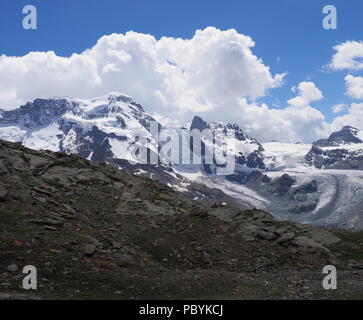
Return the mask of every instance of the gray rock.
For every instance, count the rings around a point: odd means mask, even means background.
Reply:
[[[315,241],[304,236],[298,236],[290,242],[292,242],[292,243],[298,247],[308,248],[312,248],[317,249],[324,251],[329,251],[328,249],[321,244]]]
[[[120,249],[122,247],[121,243],[118,242],[114,240],[112,242],[112,247],[115,249]]]
[[[128,254],[118,254],[120,255],[116,256],[116,264],[121,267],[125,267],[135,265],[137,262],[134,257]]]
[[[19,270],[19,267],[14,263],[10,264],[6,269],[6,270],[11,272],[15,272]]]
[[[221,207],[215,207],[210,209],[209,214],[216,217],[222,221],[226,222],[230,222],[233,221],[233,218],[239,215],[241,211],[237,208],[233,208],[229,206],[223,206]]]
[[[285,194],[290,190],[291,186],[295,183],[295,181],[291,176],[287,174],[283,174],[280,178],[276,179],[271,185],[272,188],[272,192],[281,195]]]
[[[257,235],[258,238],[266,240],[272,240],[276,238],[276,235],[272,232],[265,231],[261,230],[259,230],[256,235]]]
[[[83,255],[88,256],[92,256],[96,251],[97,250],[95,246],[91,244],[86,244],[82,247],[82,251]]]
[[[291,232],[287,232],[277,239],[277,243],[281,243],[280,244],[290,241],[295,238],[295,234]]]
[[[306,236],[312,239],[312,240],[322,244],[322,245],[327,246],[336,244],[340,242],[340,239],[331,232],[328,231],[323,229],[316,229],[309,227],[310,230],[306,233]]]

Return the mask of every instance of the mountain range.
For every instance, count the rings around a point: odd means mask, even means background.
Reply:
[[[188,127],[170,127],[158,122],[130,97],[119,93],[111,93],[105,96],[89,100],[68,98],[58,98],[36,99],[12,111],[0,111],[0,139],[20,143],[31,149],[52,151],[78,155],[89,160],[108,163],[137,175],[145,176],[159,181],[185,194],[194,201],[214,203],[218,205],[232,204],[243,209],[259,208],[270,212],[275,218],[332,227],[363,228],[363,132],[349,126],[343,127],[340,131],[332,133],[328,138],[315,141],[311,144],[270,142],[261,143],[246,133],[236,124],[217,122],[209,122],[196,115]],[[186,132],[191,133],[195,130],[202,132],[206,129],[213,133],[215,145],[223,156],[223,150],[227,150],[234,169],[221,174],[217,172],[225,167],[214,159],[211,163],[206,161],[208,154],[208,142],[205,136],[201,137],[201,163],[171,161],[168,152],[161,152],[168,145],[168,139],[161,140],[159,135],[168,136],[168,132],[176,132],[179,138]],[[222,135],[233,130],[233,141],[225,141]],[[141,150],[146,150],[144,157],[148,160],[157,158],[157,162],[152,164],[141,157]],[[176,155],[180,160],[185,153]],[[187,149],[192,148],[186,139]]]

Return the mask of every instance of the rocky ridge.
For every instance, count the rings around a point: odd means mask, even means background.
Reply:
[[[33,298],[68,299],[88,298],[148,299],[152,298],[169,299],[174,298],[232,299],[255,298],[259,299],[314,298],[326,297],[343,298],[362,295],[362,274],[359,268],[363,265],[355,254],[362,244],[352,239],[360,238],[360,234],[325,230],[295,223],[278,221],[268,214],[259,210],[243,210],[223,204],[210,205],[190,200],[184,195],[156,181],[133,175],[109,165],[85,160],[78,156],[48,151],[36,151],[23,147],[20,143],[0,142],[0,298],[7,299]],[[334,295],[321,288],[321,269],[327,264],[335,264],[340,271],[341,290]],[[26,292],[21,288],[22,266],[30,264],[37,267],[39,276],[38,291]]]

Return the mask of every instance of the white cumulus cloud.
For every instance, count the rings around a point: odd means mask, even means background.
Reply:
[[[275,140],[283,142],[311,142],[319,138],[324,137],[329,133],[329,126],[325,121],[325,116],[318,110],[308,105],[301,107],[291,106],[281,109],[270,109],[267,105],[263,104],[259,106],[255,104],[253,105],[247,105],[247,101],[241,101],[242,116],[244,128],[251,132],[262,141],[268,141]]]
[[[352,103],[348,111],[348,114],[335,118],[333,122],[331,127],[331,131],[335,131],[339,130],[344,126],[349,125],[357,128],[361,130],[363,130],[363,103]]]
[[[295,97],[287,101],[292,106],[299,107],[303,107],[308,106],[311,102],[318,101],[322,99],[323,99],[323,95],[321,91],[316,86],[313,82],[301,82],[298,86],[297,88],[293,87],[293,92],[298,91],[298,96]]]
[[[333,106],[332,105],[331,109],[333,113],[338,113],[342,112],[345,108],[345,104],[337,104]]]
[[[325,120],[325,116],[318,110],[310,105],[311,102],[322,99],[323,95],[313,82],[301,82],[295,89],[297,96],[287,101],[289,106],[277,109],[270,108],[266,103],[249,102],[246,98],[238,98],[234,101],[229,102],[225,101],[222,108],[216,112],[206,112],[206,118],[209,119],[225,121],[232,121],[238,123],[245,130],[255,137],[262,141],[267,141],[276,140],[284,142],[295,142],[299,141],[306,142],[311,142],[319,138],[326,137],[330,131],[330,126]]]
[[[248,36],[239,33],[233,29],[223,31],[213,27],[209,27],[203,30],[197,30],[193,37],[189,39],[166,37],[158,39],[151,35],[133,32],[104,36],[91,48],[79,54],[74,54],[68,57],[61,57],[52,52],[31,52],[21,57],[0,56],[0,108],[14,108],[25,102],[39,97],[64,96],[83,98],[91,98],[115,91],[123,92],[144,106],[147,112],[181,122],[190,121],[193,115],[198,114],[209,120],[217,120],[235,122],[252,135],[263,141],[275,139],[285,141],[301,141],[310,142],[315,139],[325,137],[329,129],[323,114],[309,104],[323,98],[322,92],[311,82],[302,82],[296,88],[297,96],[289,100],[287,107],[279,109],[270,108],[257,100],[266,96],[268,91],[283,84],[285,74],[273,74],[267,65],[253,53],[254,41]]]
[[[346,91],[347,95],[354,99],[361,100],[363,100],[363,77],[357,76],[347,75],[345,78],[346,87]]]
[[[355,71],[363,70],[363,41],[346,41],[334,47],[336,51],[329,66],[334,71],[344,70]],[[353,126],[363,130],[363,103],[352,103],[347,111],[347,113],[334,119],[330,127],[331,132],[338,130],[347,125]],[[353,99],[359,100],[363,100],[363,77],[359,76],[353,76],[351,73],[345,76],[346,95]],[[339,104],[332,107],[332,112],[338,113],[346,109],[345,104]]]
[[[254,99],[264,96],[267,90],[281,85],[284,75],[280,74],[272,75],[269,69],[250,49],[255,45],[250,37],[243,35],[232,29],[223,31],[210,27],[203,30],[197,30],[192,39],[180,39],[165,37],[158,40],[150,35],[133,32],[104,36],[91,48],[80,54],[74,54],[69,57],[59,57],[53,52],[32,52],[22,57],[0,56],[0,107],[15,107],[20,102],[42,96],[67,96],[89,98],[111,91],[122,91],[132,96],[141,103],[149,106],[152,111],[159,112],[194,110],[198,112],[217,108],[220,100],[236,96]]]
[[[355,70],[355,71],[363,69],[363,42],[359,41],[346,41],[334,47],[336,52],[333,56],[331,63],[329,65],[331,69],[336,70]]]

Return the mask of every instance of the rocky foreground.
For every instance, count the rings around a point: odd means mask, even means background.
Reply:
[[[45,151],[35,151],[25,148],[21,144],[0,141],[0,299],[263,299],[278,299],[363,298],[363,232],[357,231],[320,229],[295,223],[277,221],[267,213],[257,210],[244,211],[221,204],[209,205],[191,200],[164,185],[146,178],[131,175],[110,165],[91,162],[79,157]],[[38,270],[38,289],[30,291],[22,289],[22,267],[33,264]],[[322,288],[323,267],[329,264],[336,266],[338,271],[338,289],[327,291]]]

